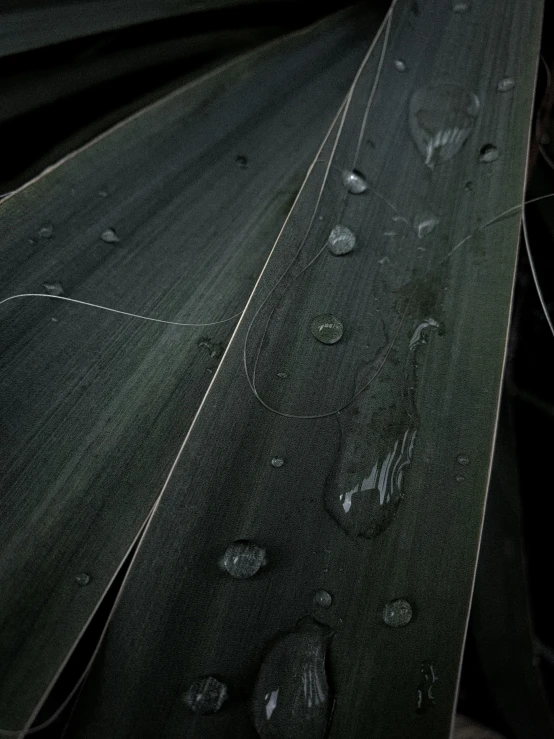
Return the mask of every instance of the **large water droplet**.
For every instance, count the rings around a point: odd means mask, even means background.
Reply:
[[[465,12],[469,10],[471,5],[470,0],[453,0],[452,4],[452,8],[453,12],[460,13]]]
[[[328,591],[324,590],[318,590],[315,594],[314,599],[315,603],[319,606],[323,608],[329,608],[332,604],[332,596]]]
[[[401,59],[397,59],[394,61],[394,65],[398,72],[405,72],[407,68],[406,63]]]
[[[220,560],[220,567],[233,577],[240,579],[246,579],[255,575],[262,567],[267,565],[267,555],[265,549],[247,540],[237,540],[229,546]]]
[[[271,461],[271,465],[276,468],[279,468],[283,466],[285,461],[284,458],[280,457],[272,457]]]
[[[411,351],[415,350],[419,346],[426,343],[426,333],[429,328],[439,328],[439,323],[433,318],[429,317],[418,323],[410,340],[409,347]]]
[[[228,691],[226,685],[212,676],[200,678],[192,683],[186,693],[184,694],[183,699],[188,708],[194,712],[202,715],[213,714],[219,710],[228,697]]]
[[[386,604],[382,614],[383,620],[388,626],[395,627],[402,627],[407,625],[411,621],[413,613],[410,603],[404,599],[396,599]]]
[[[46,292],[51,295],[58,296],[64,295],[64,290],[62,284],[58,280],[54,282],[46,282],[42,284]]]
[[[331,314],[323,314],[313,318],[311,324],[311,331],[314,337],[324,344],[336,344],[342,337],[344,329],[343,325],[340,320]]]
[[[101,239],[106,243],[116,243],[120,242],[120,239],[113,228],[107,228],[101,235]]]
[[[514,79],[510,77],[505,77],[500,79],[497,85],[497,90],[500,92],[508,92],[514,89],[515,83]]]
[[[417,703],[416,712],[421,714],[426,712],[435,702],[435,697],[433,693],[433,686],[438,680],[433,662],[423,662],[420,671],[420,680],[417,692]]]
[[[86,586],[90,583],[92,578],[91,577],[89,573],[83,572],[81,573],[80,573],[75,576],[75,580],[78,585],[82,587]]]
[[[329,250],[333,255],[340,256],[350,253],[355,248],[356,238],[353,232],[345,226],[341,225],[337,225],[332,230],[328,239],[328,246]]]
[[[443,83],[418,89],[412,95],[409,106],[409,125],[412,136],[417,147],[424,158],[426,165],[432,168],[438,163],[450,160],[458,153],[469,136],[480,107],[477,96],[463,87],[455,84]]]
[[[481,149],[479,158],[481,162],[486,163],[490,163],[496,161],[499,157],[499,151],[497,147],[491,144],[485,144]]]
[[[470,460],[468,456],[464,454],[460,454],[457,458],[458,463],[462,465],[466,466],[470,464]]]
[[[361,173],[355,170],[343,172],[343,184],[350,193],[357,194],[363,194],[368,188],[367,182]]]
[[[351,472],[344,474],[344,470],[339,470],[334,484],[330,486],[326,498],[327,509],[343,529],[352,536],[361,536],[372,539],[386,529],[395,516],[398,506],[403,498],[402,483],[405,468],[411,463],[416,435],[416,428],[407,428],[404,433],[384,447],[382,453],[376,458],[372,468],[367,469],[367,474],[356,476],[362,479],[351,487],[344,487],[347,478],[352,478]]]
[[[463,475],[459,474],[458,473],[455,477],[456,482],[461,483],[465,481],[465,477]]]
[[[258,674],[252,701],[252,707],[255,725],[261,739],[323,739],[326,733],[330,714],[331,703],[325,667],[325,654],[331,630],[308,618],[302,620],[295,629],[277,639],[268,651]]]
[[[38,233],[39,237],[44,239],[48,239],[52,237],[54,232],[54,229],[52,224],[48,224],[40,228],[40,229]]]

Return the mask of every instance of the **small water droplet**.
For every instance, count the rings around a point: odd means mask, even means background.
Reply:
[[[323,314],[313,318],[311,324],[311,331],[313,336],[322,343],[327,344],[335,344],[342,338],[344,330],[343,325],[340,320],[331,314]]]
[[[464,188],[466,192],[471,192],[473,189],[473,182],[471,181],[466,182],[466,183]]]
[[[106,243],[116,243],[120,242],[120,239],[113,228],[107,228],[101,235],[101,239]]]
[[[432,168],[438,163],[450,160],[459,152],[472,131],[480,106],[477,96],[462,86],[448,83],[442,83],[420,88],[413,93],[409,106],[409,123],[411,134],[418,149],[424,158],[426,165]]]
[[[276,468],[281,468],[284,464],[284,458],[280,457],[273,457],[271,460],[271,465]]]
[[[213,714],[219,711],[228,696],[227,686],[222,682],[212,676],[200,678],[192,683],[182,698],[189,709],[198,714],[205,715]]]
[[[361,173],[355,170],[350,171],[345,171],[343,174],[343,184],[350,193],[357,194],[363,194],[368,188],[367,182]]]
[[[276,376],[282,379],[286,379],[288,376],[286,372],[278,372]]]
[[[513,90],[515,86],[515,82],[513,78],[509,77],[505,77],[500,79],[497,85],[497,90],[500,92],[507,92]]]
[[[262,739],[323,739],[327,731],[331,705],[329,687],[325,670],[325,660],[327,644],[332,632],[311,619],[306,617],[293,630],[279,637],[270,648],[263,661],[258,674],[252,700],[252,710],[256,729]]]
[[[327,242],[329,250],[333,255],[340,256],[350,253],[355,248],[356,238],[353,232],[345,226],[341,225],[337,225],[332,229]]]
[[[39,237],[45,239],[49,239],[53,236],[54,230],[54,229],[52,224],[48,224],[40,228],[40,229],[38,233]]]
[[[394,64],[395,68],[400,72],[405,72],[407,68],[406,63],[401,59],[395,59]]]
[[[466,455],[460,454],[457,458],[458,463],[462,465],[466,466],[470,464],[470,460],[468,456]]]
[[[61,282],[58,281],[54,282],[47,282],[43,283],[43,287],[48,294],[56,296],[60,296],[64,295],[64,290]]]
[[[225,552],[220,561],[220,567],[233,577],[240,579],[246,579],[253,576],[263,567],[267,565],[267,555],[265,549],[247,540],[237,540],[230,545]]]
[[[411,621],[413,614],[412,608],[409,602],[404,599],[397,599],[387,603],[383,610],[382,616],[383,620],[388,626],[395,627],[402,627],[407,625]]]
[[[91,575],[85,572],[83,572],[76,575],[75,578],[76,583],[80,586],[87,586],[91,581]]]
[[[471,4],[469,0],[453,0],[452,4],[452,8],[453,12],[460,13],[467,12],[470,8]]]
[[[235,160],[239,165],[242,169],[247,169],[248,163],[248,158],[247,156],[242,154],[238,154],[235,158]]]
[[[433,231],[439,223],[439,219],[434,216],[430,215],[429,216],[417,217],[414,222],[414,228],[416,231],[419,239],[422,239]]]
[[[490,163],[496,161],[499,157],[499,151],[497,147],[491,144],[485,144],[481,149],[479,158],[481,162],[486,163]]]
[[[455,477],[456,483],[457,481],[459,483],[464,482],[465,478],[463,475],[459,474],[458,473]]]
[[[324,590],[319,590],[315,593],[314,600],[317,605],[323,608],[329,608],[332,604],[332,596],[328,591]]]
[[[390,263],[390,259],[389,257],[385,255],[380,259],[378,261],[379,264],[382,265],[389,263]]]
[[[212,341],[210,337],[205,336],[200,338],[197,342],[197,346],[201,348],[205,348],[208,352],[210,357],[214,359],[218,359],[222,356],[224,349],[224,344],[221,342],[216,342]]]
[[[106,190],[101,190],[98,192],[98,196],[102,198],[107,198],[109,194]]]
[[[435,668],[432,662],[423,662],[420,671],[420,680],[417,692],[417,703],[416,712],[420,714],[424,713],[434,705],[435,701],[435,697],[433,693],[433,688],[438,679]]]

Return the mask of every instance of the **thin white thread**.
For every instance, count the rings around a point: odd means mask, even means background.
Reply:
[[[231,321],[241,316],[243,311],[241,311],[228,318],[217,321],[204,323],[189,323],[165,320],[133,313],[89,302],[62,296],[52,295],[40,293],[24,293],[10,296],[4,299],[0,300],[0,305],[19,298],[43,298],[59,300],[94,308],[121,315],[138,319],[162,324],[179,326],[184,327],[204,327],[216,325]]]

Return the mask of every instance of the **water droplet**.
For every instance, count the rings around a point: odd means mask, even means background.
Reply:
[[[276,376],[282,379],[286,379],[288,377],[287,373],[283,372],[278,372]]]
[[[76,575],[75,578],[76,583],[80,586],[86,586],[90,583],[92,578],[91,578],[90,574],[86,573],[87,572],[83,572]]]
[[[271,460],[271,465],[276,468],[279,468],[283,466],[285,460],[281,457],[273,457]]]
[[[499,157],[499,151],[497,147],[491,144],[485,144],[481,149],[479,158],[481,162],[486,163],[490,163],[496,161]]]
[[[348,228],[342,225],[337,225],[332,230],[328,238],[328,246],[329,250],[333,255],[340,256],[350,253],[355,248],[356,238],[353,232]]]
[[[497,90],[500,92],[507,92],[513,90],[515,86],[515,82],[513,78],[509,77],[504,78],[500,79],[497,85]]]
[[[189,709],[198,714],[204,715],[213,714],[220,710],[221,707],[228,697],[228,691],[226,685],[214,677],[208,676],[209,677],[200,678],[191,684],[189,688],[183,697],[185,703]]]
[[[235,160],[239,165],[242,169],[247,169],[248,163],[248,158],[247,156],[242,154],[238,154],[235,158]]]
[[[253,576],[263,567],[267,565],[267,557],[265,549],[247,540],[237,540],[230,545],[225,552],[220,561],[220,567],[233,577],[240,579],[246,579]]]
[[[45,239],[49,239],[53,236],[54,230],[52,224],[48,224],[40,228],[40,229],[38,233],[39,237]]]
[[[61,282],[58,281],[54,282],[46,282],[42,284],[46,292],[51,295],[58,296],[64,295],[64,290]]]
[[[343,174],[343,184],[350,193],[357,194],[362,194],[369,188],[366,181],[362,174],[355,170],[351,171],[345,171]]]
[[[411,134],[418,149],[424,158],[426,165],[432,168],[438,163],[450,160],[460,151],[471,132],[480,107],[477,96],[463,87],[455,84],[443,83],[420,88],[413,93],[409,106],[409,123]]]
[[[550,137],[548,133],[542,133],[540,137],[540,143],[543,145],[548,145],[550,142]]]
[[[419,217],[415,219],[414,224],[414,228],[417,232],[418,238],[421,239],[432,232],[435,229],[439,222],[439,219],[434,216],[428,215],[430,216]]]
[[[468,456],[463,454],[460,454],[457,458],[458,463],[462,465],[466,466],[470,464],[470,460]]]
[[[323,739],[327,731],[331,705],[329,687],[325,670],[325,655],[331,630],[306,617],[294,629],[278,638],[273,644],[266,655],[258,674],[252,700],[252,708],[255,726],[262,739]]]
[[[407,625],[411,621],[413,613],[410,603],[404,599],[396,599],[386,604],[383,610],[382,616],[383,620],[388,626],[395,627],[402,627]]]
[[[453,0],[452,7],[453,12],[460,13],[468,11],[470,8],[471,4],[469,0]]]
[[[459,483],[464,482],[465,478],[463,475],[459,474],[458,473],[455,477],[456,483],[457,481]]]
[[[328,591],[324,590],[319,590],[315,593],[314,600],[317,605],[323,608],[329,608],[332,604],[332,596]]]
[[[109,194],[106,190],[101,190],[98,192],[98,196],[103,198],[107,198]]]
[[[120,239],[113,228],[107,228],[101,235],[101,239],[106,243],[116,243],[120,242]]]
[[[435,697],[433,693],[433,688],[438,679],[436,673],[435,668],[432,662],[423,662],[420,671],[420,680],[417,692],[417,703],[416,712],[420,714],[424,713],[435,704]]]
[[[331,314],[323,314],[313,318],[311,325],[311,331],[314,337],[324,344],[335,344],[342,338],[344,330],[343,325],[340,320]]]
[[[464,188],[466,192],[471,192],[473,189],[473,185],[472,181],[467,181]]]
[[[405,474],[412,461],[418,424],[415,400],[417,349],[426,343],[426,330],[439,327],[436,320],[429,318],[420,322],[412,335],[404,368],[404,383],[394,389],[390,398],[390,405],[379,409],[381,417],[386,416],[386,425],[375,426],[376,409],[360,396],[360,401],[341,419],[341,435],[338,459],[327,481],[325,491],[325,505],[328,512],[348,535],[369,538],[375,538],[390,525],[404,496],[403,487]]]
[[[395,59],[394,64],[395,68],[400,72],[405,72],[407,68],[406,64],[405,63],[402,59]]]

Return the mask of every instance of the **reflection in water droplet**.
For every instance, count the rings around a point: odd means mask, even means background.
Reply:
[[[330,711],[330,694],[325,669],[325,654],[331,630],[306,617],[293,630],[277,639],[266,654],[257,677],[252,700],[252,708],[255,725],[261,739],[323,739],[326,733]]]
[[[48,294],[56,296],[60,296],[64,294],[64,290],[62,284],[58,281],[54,282],[47,282],[43,283],[43,287]]]
[[[195,713],[203,715],[214,714],[219,710],[228,697],[228,691],[226,685],[212,676],[200,678],[192,683],[186,693],[184,694],[183,699],[188,708]]]
[[[426,712],[435,702],[435,697],[433,693],[433,686],[438,680],[433,662],[423,662],[420,671],[420,680],[417,691],[417,703],[416,712],[421,714]]]
[[[400,59],[396,59],[394,63],[395,67],[398,71],[403,72],[407,69],[406,65],[404,61]]]
[[[469,0],[453,0],[452,5],[452,11],[459,13],[465,12],[469,9],[471,4]]]
[[[263,567],[267,565],[267,555],[265,549],[247,540],[237,540],[229,546],[220,560],[220,567],[233,577],[240,579],[246,579],[252,577]]]
[[[76,575],[75,578],[76,583],[80,586],[84,586],[88,585],[91,581],[92,578],[91,578],[90,574],[86,573],[87,572],[83,572]]]
[[[363,194],[368,188],[367,182],[361,173],[355,170],[351,171],[345,171],[343,174],[343,184],[350,193],[357,194]]]
[[[345,415],[341,428],[341,443],[337,462],[328,478],[325,491],[325,504],[327,511],[348,535],[369,538],[377,536],[390,525],[404,496],[403,481],[406,470],[412,461],[418,422],[415,404],[416,368],[417,349],[426,343],[426,331],[439,325],[435,319],[427,318],[417,325],[409,343],[404,374],[404,385],[393,391],[392,406],[388,412],[386,426],[376,426],[373,420],[375,408],[365,409],[365,413]],[[362,395],[360,403],[364,403]]]
[[[459,483],[464,482],[465,478],[463,475],[459,474],[458,473],[455,477],[456,483],[457,481]]]
[[[329,250],[333,255],[340,256],[350,253],[355,248],[356,238],[353,232],[348,228],[342,225],[337,225],[332,230],[327,241]]]
[[[496,161],[499,157],[499,152],[497,147],[491,144],[488,144],[481,147],[479,160],[484,163],[490,163]]]
[[[332,596],[328,591],[324,590],[318,590],[315,595],[314,599],[317,605],[324,608],[329,608],[332,604]]]
[[[51,238],[53,236],[54,230],[53,226],[50,224],[44,226],[39,230],[38,234],[40,238],[47,239]]]
[[[342,337],[344,329],[343,325],[339,319],[330,314],[323,314],[313,318],[311,324],[311,331],[314,337],[324,344],[336,344]]]
[[[406,626],[411,621],[413,613],[410,603],[404,599],[396,599],[386,604],[382,614],[383,620],[388,626],[395,627],[399,627]]]
[[[414,222],[414,227],[417,232],[418,238],[421,239],[433,231],[438,224],[439,223],[439,219],[433,216],[417,217]]]
[[[480,107],[477,95],[458,85],[443,83],[418,89],[412,95],[409,106],[409,124],[411,133],[417,147],[424,158],[426,165],[432,168],[438,163],[450,160],[458,153],[469,136]]]
[[[470,460],[468,456],[466,455],[460,454],[457,458],[458,463],[462,465],[466,466],[470,464]]]
[[[273,457],[271,460],[271,465],[276,468],[281,468],[284,464],[284,458],[280,457]]]
[[[115,232],[114,228],[109,228],[104,231],[101,235],[101,239],[106,243],[116,243],[120,242],[120,239]]]
[[[509,77],[505,77],[498,81],[497,90],[500,92],[507,92],[513,90],[515,86],[515,82],[513,78]]]

